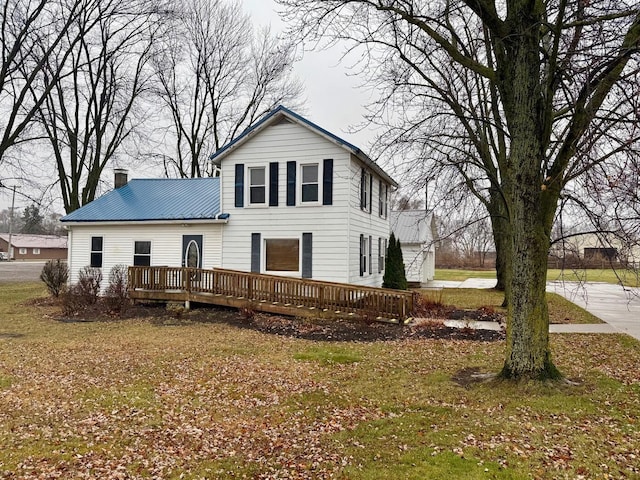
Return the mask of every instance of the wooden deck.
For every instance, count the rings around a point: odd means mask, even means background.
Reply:
[[[216,268],[212,270],[177,267],[129,267],[128,277],[129,295],[135,301],[174,301],[213,304],[293,316],[308,316],[330,318],[354,318],[401,323],[406,321],[411,317],[415,303],[414,293],[406,291],[358,286],[354,285],[243,272]]]

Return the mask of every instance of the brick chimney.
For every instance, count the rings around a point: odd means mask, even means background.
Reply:
[[[115,169],[114,170],[114,188],[117,189],[127,184],[128,180],[128,170],[126,169],[121,168],[117,168]]]

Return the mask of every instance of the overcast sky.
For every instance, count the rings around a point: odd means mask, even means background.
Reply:
[[[305,52],[303,59],[295,66],[295,73],[304,84],[306,96],[306,117],[322,127],[367,151],[369,142],[373,140],[373,135],[367,131],[359,131],[355,133],[347,133],[351,127],[359,125],[364,119],[364,106],[370,101],[370,93],[366,88],[361,88],[362,80],[356,78],[348,68],[349,61],[340,63],[344,47],[336,46],[330,50],[322,51]],[[242,0],[244,10],[252,15],[256,26],[270,24],[274,32],[283,31],[286,27],[276,12],[281,7],[272,0]]]
[[[370,100],[370,92],[361,86],[362,81],[356,78],[348,68],[348,62],[340,62],[344,47],[336,46],[329,50],[305,52],[302,59],[295,67],[295,75],[303,82],[305,105],[302,114],[311,121],[357,146],[367,153],[374,134],[367,130],[350,133],[348,132],[364,121],[365,106]],[[282,32],[286,27],[277,13],[278,5],[272,0],[242,0],[244,10],[252,16],[255,28],[261,25],[271,25],[273,32]],[[9,208],[11,201],[11,192],[5,189],[0,189],[0,209]],[[19,195],[16,195],[16,206],[22,209],[30,203]],[[103,172],[103,180],[109,181],[113,173],[111,166]],[[142,177],[134,171],[132,177]],[[62,207],[56,209],[62,213]]]

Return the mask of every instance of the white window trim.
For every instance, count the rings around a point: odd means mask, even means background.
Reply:
[[[23,247],[19,247],[18,249],[18,253],[21,255],[26,255],[28,251],[28,249]]]
[[[33,248],[32,250],[32,254],[36,255],[40,255],[41,251],[40,252],[40,248]]]
[[[388,185],[381,180],[378,182],[379,190],[378,196],[379,198],[379,217],[386,219],[388,216]]]
[[[132,251],[131,264],[133,267],[134,263],[134,259],[136,255],[135,250],[135,246],[136,242],[149,242],[150,244],[150,252],[148,255],[150,259],[150,266],[153,266],[153,247],[154,243],[152,239],[146,239],[142,238],[144,239],[134,239],[132,243]],[[148,256],[145,254],[137,254],[141,256],[143,256],[141,255]],[[104,249],[104,243],[103,245],[103,251]],[[104,258],[103,260],[103,266],[104,264]]]
[[[302,275],[302,234],[296,237],[290,236],[280,236],[264,237],[262,238],[261,251],[264,254],[261,254],[261,272],[271,275],[301,277]],[[266,269],[267,261],[267,240],[298,240],[298,248],[299,252],[298,261],[298,271],[275,271]]]
[[[361,195],[364,200],[362,211],[368,213],[372,213],[372,205],[369,203],[372,203],[374,198],[373,194],[368,190],[373,187],[372,177],[372,173],[365,169],[364,174],[364,185],[361,185],[361,188],[364,187],[364,192],[361,191]]]
[[[101,255],[101,259],[100,266],[98,267],[91,267],[94,268],[102,268],[104,264],[104,235],[90,235],[89,240],[90,250],[89,265],[91,265],[91,256],[95,253],[100,253]],[[93,250],[93,238],[101,238],[102,240],[102,249],[100,250]]]
[[[268,207],[269,198],[268,197],[269,194],[268,189],[268,170],[266,166],[261,166],[247,166],[245,175],[247,179],[247,186],[245,196],[246,194],[246,200],[245,204],[247,207],[260,208],[264,208]],[[264,197],[265,201],[261,203],[252,203],[251,200],[251,170],[255,170],[258,169],[262,169],[264,172],[264,185],[263,185],[265,194]]]
[[[368,235],[363,235],[360,237],[361,247],[360,245],[361,255],[359,259],[360,263],[359,269],[362,271],[362,276],[367,273],[368,255]]]
[[[313,161],[307,161],[305,162],[299,162],[296,180],[296,206],[315,206],[322,205],[323,185],[322,181],[323,175],[323,162]],[[318,176],[317,180],[318,190],[318,201],[302,201],[302,173],[303,167],[308,165],[317,166]]]
[[[380,244],[380,249],[378,253],[379,261],[379,267],[380,273],[383,273],[385,270],[386,255],[387,243],[388,239],[382,237],[381,236],[379,246]]]

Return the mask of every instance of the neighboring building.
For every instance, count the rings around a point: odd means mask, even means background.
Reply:
[[[388,201],[390,189],[397,187],[396,182],[358,148],[283,107],[279,107],[211,157],[221,175],[217,178],[133,180],[61,219],[69,230],[71,282],[75,281],[79,270],[86,265],[100,266],[105,273],[115,264],[215,267],[375,286],[382,285],[385,251],[389,234]]]
[[[424,210],[402,210],[391,212],[391,223],[390,228],[401,243],[404,264],[408,283],[412,285],[421,285],[433,280],[435,271],[435,259],[436,223],[433,215],[429,214]]]
[[[13,246],[13,260],[38,260],[61,259],[67,258],[67,237],[51,235],[12,234],[11,239]],[[9,253],[9,234],[0,234],[0,252],[5,252]]]
[[[604,268],[612,264],[634,267],[640,264],[640,247],[637,241],[624,242],[618,237],[612,234],[602,233],[569,233],[566,239],[553,243],[550,253],[551,261],[559,262],[563,260],[580,260],[581,266]]]

